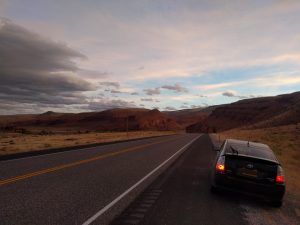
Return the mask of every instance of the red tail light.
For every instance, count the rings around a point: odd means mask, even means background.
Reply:
[[[276,183],[282,183],[280,184],[284,183],[284,176],[278,176],[277,174],[276,179]]]
[[[285,179],[282,167],[280,166],[278,166],[277,169],[276,183],[283,184],[285,181]]]
[[[216,171],[220,173],[225,173],[225,158],[226,157],[223,156],[219,157],[219,158],[216,165]]]
[[[218,171],[225,171],[225,166],[226,165],[222,164],[217,163],[216,168]]]

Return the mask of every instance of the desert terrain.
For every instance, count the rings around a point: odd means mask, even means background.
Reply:
[[[55,148],[61,148],[73,146],[94,144],[98,143],[109,142],[147,137],[168,135],[184,131],[186,125],[190,125],[203,119],[211,113],[213,107],[209,107],[204,109],[183,110],[171,112],[161,112],[157,110],[150,110],[141,108],[119,109],[115,109],[98,112],[74,113],[61,113],[48,111],[42,114],[16,115],[0,116],[0,155],[5,155],[23,152]]]
[[[213,137],[220,142],[228,138],[232,138],[264,143],[269,145],[274,151],[285,171],[286,183],[285,207],[274,213],[283,216],[294,219],[294,217],[288,217],[290,208],[300,218],[300,182],[298,178],[298,168],[300,164],[300,92],[290,94],[268,97],[248,99],[229,104],[204,108],[166,112],[162,112],[158,110],[138,109],[115,109],[99,112],[69,113],[47,112],[42,114],[20,115],[0,116],[0,155],[12,155],[17,153],[77,146],[84,146],[95,144],[141,138],[176,134],[185,132],[196,133],[213,133]],[[250,219],[252,214],[259,215],[258,218],[268,218],[269,214],[268,208],[256,213],[256,207],[247,208]]]
[[[19,152],[98,143],[152,136],[171,134],[175,132],[183,132],[185,129],[187,132],[210,133],[222,132],[225,134],[238,134],[242,137],[253,138],[268,143],[272,136],[270,145],[274,148],[277,154],[281,154],[278,146],[284,145],[280,141],[288,143],[292,146],[299,146],[296,139],[300,120],[300,91],[294,93],[269,97],[264,97],[241,100],[230,104],[212,106],[204,108],[189,109],[174,111],[160,111],[156,109],[151,110],[142,108],[134,108],[112,109],[99,112],[65,113],[53,112],[49,111],[41,114],[15,115],[0,116],[0,154],[11,154]],[[294,131],[291,127],[296,127]],[[284,138],[288,134],[288,138]]]
[[[40,134],[33,134],[11,133],[0,133],[0,155],[8,155],[23,152],[42,150],[57,148],[61,148],[75,146],[85,146],[93,144],[98,144],[103,143],[120,141],[129,140],[148,137],[153,137],[158,136],[171,135],[177,133],[174,131],[133,131],[131,132],[99,132],[77,133],[62,133]]]

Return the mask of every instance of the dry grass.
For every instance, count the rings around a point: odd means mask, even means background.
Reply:
[[[260,129],[251,130],[235,129],[227,131],[220,133],[221,141],[227,138],[231,138],[261,142],[267,144],[274,150],[278,159],[283,166],[285,173],[286,178],[287,186],[286,185],[288,195],[287,197],[297,205],[300,205],[300,181],[299,177],[300,157],[300,124],[296,124],[298,125],[293,125]]]
[[[56,148],[73,146],[90,144],[117,141],[129,139],[133,139],[147,137],[173,134],[176,132],[170,131],[139,131],[135,132],[128,132],[128,137],[126,132],[87,133],[83,134],[62,134],[40,135],[25,134],[15,133],[0,133],[0,155],[15,154],[13,153],[41,150],[52,148]]]

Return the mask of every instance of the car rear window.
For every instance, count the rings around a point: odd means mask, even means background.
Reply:
[[[274,161],[277,161],[277,159],[273,152],[267,145],[258,143],[250,142],[249,141],[249,146],[247,141],[228,141],[226,145],[226,148],[225,153],[235,154],[237,153],[243,155],[259,158],[266,159]]]

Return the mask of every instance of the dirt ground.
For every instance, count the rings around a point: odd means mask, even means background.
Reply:
[[[73,146],[90,144],[99,143],[110,142],[123,140],[141,138],[146,137],[176,134],[172,131],[137,131],[135,132],[111,132],[101,133],[93,132],[89,133],[73,134],[46,134],[42,135],[38,134],[32,134],[10,133],[0,133],[0,155],[14,154],[15,153],[24,152],[54,148],[66,147]]]

